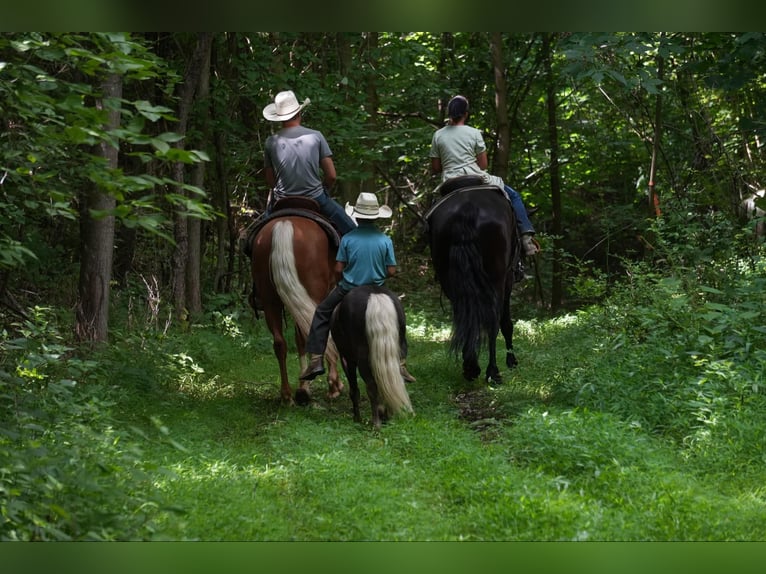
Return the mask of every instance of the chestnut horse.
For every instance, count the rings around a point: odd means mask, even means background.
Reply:
[[[331,322],[331,332],[342,360],[343,366],[350,388],[354,420],[361,423],[360,406],[360,393],[357,381],[357,369],[365,382],[372,413],[372,423],[375,430],[380,430],[381,424],[399,411],[412,412],[412,407],[400,369],[400,362],[406,326],[404,310],[398,298],[388,288],[375,286],[361,286],[352,289],[335,309]]]
[[[275,207],[272,217],[255,233],[251,248],[251,265],[253,282],[262,304],[266,323],[273,337],[273,348],[279,364],[281,385],[281,397],[285,402],[294,403],[287,370],[287,345],[283,332],[283,319],[285,307],[293,319],[295,327],[295,338],[301,370],[306,364],[304,344],[317,305],[335,285],[334,267],[337,244],[327,235],[334,232],[330,226],[318,213],[301,209],[279,209]],[[328,397],[333,398],[339,395],[343,387],[337,368],[337,351],[334,344],[330,339],[325,356],[328,364]],[[301,381],[295,392],[294,402],[304,406],[311,401],[310,381]]]
[[[502,331],[506,346],[506,366],[510,368],[518,364],[513,351],[513,327],[510,311],[510,298],[514,280],[514,268],[520,260],[520,243],[512,207],[502,190],[482,183],[481,179],[472,175],[445,181],[440,188],[443,198],[433,206],[427,215],[430,249],[435,272],[442,290],[452,304],[453,326],[450,347],[450,353],[462,353],[464,377],[469,381],[475,379],[481,371],[477,358],[484,342],[488,346],[487,382],[498,383],[502,382],[496,359],[496,343],[498,330]]]

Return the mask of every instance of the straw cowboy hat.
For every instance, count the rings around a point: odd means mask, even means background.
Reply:
[[[292,118],[306,106],[310,103],[310,99],[306,98],[302,104],[299,104],[297,99],[293,91],[284,91],[277,94],[274,102],[267,105],[263,110],[263,116],[270,121],[284,121]]]
[[[392,216],[392,212],[391,208],[385,205],[379,206],[377,198],[373,193],[361,192],[358,197],[354,206],[347,202],[345,208],[346,214],[356,219],[369,219],[388,218]]]

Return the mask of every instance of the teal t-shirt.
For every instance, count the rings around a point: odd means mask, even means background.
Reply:
[[[342,236],[336,259],[345,264],[341,279],[339,283],[344,289],[349,290],[355,287],[365,285],[383,285],[387,275],[387,267],[396,265],[394,250],[392,240],[375,226],[360,220],[357,228]]]

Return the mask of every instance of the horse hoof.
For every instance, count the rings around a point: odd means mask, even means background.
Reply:
[[[514,353],[510,352],[509,351],[506,355],[506,365],[508,368],[512,368],[518,365],[518,361],[516,358]]]
[[[337,382],[339,383],[329,385],[328,391],[327,395],[328,399],[334,399],[340,396],[344,387],[341,381]]]
[[[295,403],[301,406],[305,406],[309,404],[311,400],[311,396],[307,388],[298,388],[295,392]]]
[[[495,386],[502,385],[503,381],[501,376],[499,374],[497,375],[488,375],[486,378],[486,382],[491,386]]]

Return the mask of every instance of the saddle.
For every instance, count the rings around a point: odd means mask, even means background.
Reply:
[[[480,175],[465,175],[445,180],[433,192],[440,197],[431,207],[425,215],[426,223],[433,213],[454,194],[478,188],[494,191],[505,197],[505,191],[496,186],[487,184]]]
[[[437,189],[441,197],[446,196],[455,191],[462,188],[481,186],[485,185],[483,178],[479,175],[464,175],[448,179],[438,186]]]
[[[268,216],[258,219],[249,225],[245,232],[245,237],[242,247],[242,251],[246,257],[252,258],[252,244],[255,237],[266,224],[273,219],[288,216],[300,216],[316,222],[325,231],[331,244],[337,249],[340,242],[340,235],[333,225],[321,212],[317,201],[307,197],[297,196],[299,197],[288,197],[277,200]]]

